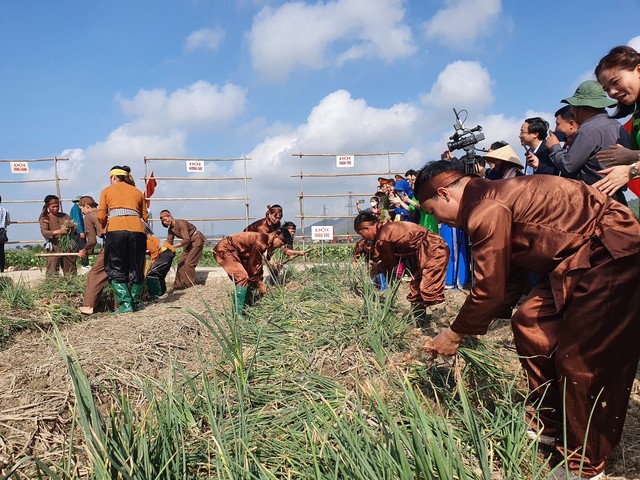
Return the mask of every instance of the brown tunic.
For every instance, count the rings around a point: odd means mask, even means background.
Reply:
[[[415,258],[417,266],[410,284],[410,291],[407,298],[410,302],[422,300],[425,307],[438,304],[444,301],[444,285],[447,265],[449,260],[449,248],[444,240],[424,227],[411,222],[391,222],[377,225],[377,231],[373,244],[371,255],[372,262],[377,265],[378,271],[389,274],[394,267],[404,258]]]
[[[104,269],[104,247],[98,254],[90,271],[88,272],[83,299],[83,306],[91,307],[95,309],[98,305],[101,294],[105,286],[108,282],[108,277]],[[87,243],[86,242],[85,250],[92,253],[97,243],[97,239],[103,237],[104,231],[102,226],[97,217],[97,209],[84,215],[84,224]]]
[[[277,222],[276,224],[271,224],[266,217],[261,219],[254,222],[246,227],[243,231],[248,232],[271,233],[281,227],[281,222]]]
[[[224,238],[217,244],[213,251],[216,259],[227,273],[232,280],[239,286],[248,286],[249,282],[254,283],[262,282],[263,276],[263,257],[267,254],[270,249],[269,242],[269,235],[264,233],[252,232],[242,232]]]
[[[572,294],[581,269],[589,268],[591,239],[596,236],[616,260],[640,252],[640,226],[628,208],[614,201],[609,197],[579,182],[557,177],[535,175],[500,181],[472,179],[465,188],[458,223],[470,237],[475,279],[471,292],[452,327],[457,333],[472,334],[484,334],[495,314],[505,307],[505,295],[512,270],[524,269],[540,274],[549,274],[556,310],[560,311]]]
[[[178,289],[190,287],[195,284],[196,278],[196,273],[195,269],[201,257],[206,238],[193,224],[185,220],[178,219],[174,219],[174,225],[168,229],[167,243],[173,245],[175,238],[180,238],[183,249],[182,254],[178,263],[176,273],[174,284],[174,288]]]
[[[640,333],[640,225],[627,207],[581,182],[545,175],[534,175],[507,180],[491,181],[474,178],[465,186],[457,222],[470,236],[475,279],[471,292],[451,328],[456,332],[466,334],[483,334],[496,313],[505,307],[514,305],[519,296],[513,282],[523,269],[545,275],[513,316],[512,325],[517,349],[531,389],[530,402],[540,401],[543,409],[538,413],[545,427],[544,434],[562,438],[566,435],[568,450],[581,452],[569,461],[571,470],[578,470],[583,444],[586,444],[583,474],[590,477],[602,472],[607,458],[620,440],[631,389],[640,353],[636,343]],[[566,416],[567,430],[562,432],[563,411]]]
[[[61,235],[59,234],[53,234],[53,230],[59,230],[66,221],[70,219],[69,215],[61,212],[59,212],[55,215],[46,214],[40,217],[39,221],[41,233],[43,237],[49,240],[53,247],[52,253],[62,253],[61,249],[57,246]],[[76,257],[70,256],[63,257],[46,257],[46,274],[56,274],[60,267],[64,273],[73,274],[77,273],[76,261]]]
[[[102,238],[104,234],[104,230],[102,226],[97,217],[97,210],[94,210],[85,215],[84,218],[86,245],[84,249],[89,253],[92,253],[97,243],[97,238]]]
[[[362,239],[355,243],[352,256],[354,263],[363,256],[370,257],[371,250],[371,246],[366,239]]]

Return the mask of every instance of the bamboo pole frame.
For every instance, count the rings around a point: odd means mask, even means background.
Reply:
[[[239,157],[223,158],[219,157],[203,158],[169,157],[150,157],[144,156],[144,177],[141,179],[146,183],[150,178],[149,166],[151,162],[186,162],[190,161],[207,162],[243,162],[243,176],[227,177],[182,177],[178,176],[152,177],[157,181],[243,181],[244,196],[228,197],[149,197],[145,200],[152,201],[244,201],[245,217],[213,217],[183,218],[188,221],[235,221],[244,220],[248,224],[250,220],[256,219],[250,216],[249,211],[248,180],[252,180],[247,174],[247,163],[252,158],[245,156]],[[159,219],[150,219],[154,221]]]
[[[25,159],[0,159],[0,163],[12,163],[16,162],[33,163],[53,162],[54,178],[37,179],[1,180],[0,184],[20,184],[53,182],[55,187],[56,195],[63,201],[71,201],[62,198],[60,182],[69,180],[66,178],[61,178],[58,174],[58,162],[69,161],[68,157],[45,157],[47,158]],[[42,200],[34,200],[26,199],[24,200],[4,200],[2,204],[13,204],[42,203]],[[21,244],[33,244],[42,243],[43,239],[37,240],[14,240],[5,243],[14,245]],[[36,224],[40,222],[36,221],[11,219],[11,225],[21,225]]]
[[[326,157],[335,158],[341,155],[348,155],[344,153],[303,153],[291,154],[291,157],[300,157],[300,170],[299,174],[289,176],[292,178],[300,178],[299,209],[299,214],[294,217],[299,218],[301,223],[303,249],[306,236],[304,233],[305,229],[305,219],[351,218],[351,215],[309,215],[305,213],[305,209],[304,198],[332,198],[366,196],[371,196],[371,193],[365,194],[344,193],[326,194],[304,194],[304,178],[337,178],[342,177],[389,176],[397,173],[392,171],[391,164],[391,156],[404,155],[404,152],[389,152],[357,153],[347,154],[356,157],[372,157],[387,156],[387,172],[381,172],[334,173],[316,174],[304,173],[304,166],[303,159],[307,157],[328,158]],[[351,235],[334,235],[334,237],[348,237]]]

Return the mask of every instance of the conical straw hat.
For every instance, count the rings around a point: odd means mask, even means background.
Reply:
[[[514,150],[509,144],[505,146],[489,152],[484,156],[484,160],[497,160],[506,162],[511,163],[517,165],[522,168],[524,168],[524,165]]]

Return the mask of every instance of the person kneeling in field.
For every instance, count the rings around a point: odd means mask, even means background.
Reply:
[[[354,219],[354,230],[364,239],[372,242],[370,257],[373,273],[382,273],[389,276],[394,268],[404,259],[415,258],[417,266],[410,284],[410,291],[406,299],[413,304],[420,303],[422,308],[432,307],[445,301],[444,292],[446,270],[449,259],[449,248],[444,240],[424,227],[411,222],[398,222],[380,223],[376,215],[370,212],[362,212]],[[436,323],[446,322],[446,311],[443,309],[433,313],[437,316]]]
[[[483,335],[499,312],[516,304],[526,284],[526,270],[543,275],[513,316],[512,323],[516,348],[529,381],[530,425],[528,435],[542,442],[554,444],[567,460],[568,475],[562,466],[551,472],[549,479],[572,478],[602,478],[607,459],[620,440],[640,353],[637,343],[640,333],[640,294],[640,225],[629,209],[605,194],[581,182],[547,175],[535,175],[492,181],[463,174],[448,161],[428,163],[418,174],[415,191],[422,208],[442,222],[465,231],[470,236],[475,280],[469,295],[452,325],[426,344],[425,349],[435,355],[454,355],[464,335]]]
[[[287,229],[278,229],[271,233],[247,232],[237,233],[224,238],[214,247],[213,253],[216,260],[235,283],[235,293],[234,310],[237,316],[241,316],[245,304],[248,287],[250,283],[255,284],[260,295],[265,295],[267,287],[263,280],[263,258],[270,257],[274,250],[289,244],[291,240],[291,235]]]

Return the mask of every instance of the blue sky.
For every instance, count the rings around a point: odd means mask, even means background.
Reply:
[[[533,2],[489,0],[338,0],[321,2],[250,0],[115,0],[111,2],[0,0],[0,159],[70,157],[61,167],[63,198],[83,194],[99,196],[113,164],[130,164],[136,180],[144,175],[144,157],[227,158],[248,155],[250,215],[261,218],[268,202],[285,206],[285,218],[297,221],[300,180],[290,176],[300,171],[298,152],[338,154],[401,151],[406,154],[393,160],[392,168],[400,172],[438,158],[453,130],[453,107],[469,111],[468,126],[482,125],[487,139],[480,147],[502,138],[518,146],[518,130],[524,118],[538,114],[553,122],[552,114],[583,79],[589,78],[596,63],[613,45],[630,44],[640,49],[640,3],[636,0]],[[241,196],[240,182],[160,182],[156,197]],[[241,216],[244,208],[239,202],[157,202],[152,202],[153,212],[168,208],[181,218]],[[40,204],[11,205],[13,199],[39,199],[54,191],[51,184],[33,183],[18,187],[0,184],[0,194],[16,220],[37,217]],[[304,193],[374,192],[376,179],[367,177],[305,181]],[[347,214],[346,199],[305,200],[306,213]],[[178,161],[152,164],[156,176],[187,176],[184,165]],[[336,173],[335,160],[305,159],[305,173]],[[242,164],[206,163],[206,176],[237,175]],[[386,158],[359,158],[353,172],[386,170]],[[241,223],[202,224],[207,233],[232,233],[244,227]],[[47,164],[32,164],[30,178],[50,178]],[[38,238],[25,226],[14,226],[14,239]],[[7,164],[0,164],[0,180],[15,180]]]

